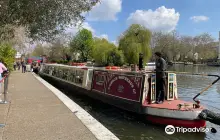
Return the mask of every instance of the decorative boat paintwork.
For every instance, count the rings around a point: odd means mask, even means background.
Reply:
[[[110,104],[125,110],[137,113],[145,116],[146,120],[150,121],[157,124],[179,126],[191,128],[194,127],[206,127],[206,121],[198,118],[199,113],[205,108],[201,106],[195,109],[195,104],[190,102],[186,102],[178,99],[176,73],[168,73],[168,78],[167,99],[161,104],[155,104],[156,94],[156,83],[155,74],[151,72],[144,72],[146,73],[117,70],[110,70],[91,68],[83,66],[79,67],[69,66],[57,64],[44,64],[41,69],[39,74],[44,77],[52,79],[64,86],[73,90],[77,91],[77,93],[82,93],[91,97],[102,101],[102,102]]]

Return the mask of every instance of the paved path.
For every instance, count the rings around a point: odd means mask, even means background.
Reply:
[[[96,138],[70,110],[47,88],[30,73],[13,72],[9,79],[9,91],[8,98],[11,103],[5,104],[0,104],[0,123],[5,125],[5,127],[0,128],[0,139],[7,140],[70,140],[95,140]]]

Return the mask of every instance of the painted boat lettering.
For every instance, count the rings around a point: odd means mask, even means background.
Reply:
[[[140,86],[142,83],[142,77],[137,77],[133,75],[132,76],[116,74],[108,73],[108,75],[107,77],[109,78],[107,84],[107,94],[131,100],[138,101],[140,100],[141,90],[141,86]],[[111,80],[110,78],[111,76]]]

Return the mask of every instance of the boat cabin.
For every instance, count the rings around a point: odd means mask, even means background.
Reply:
[[[96,69],[89,67],[78,67],[56,64],[47,64],[41,69],[42,73],[51,76],[55,77],[79,87],[89,90],[101,93],[106,95],[113,96],[118,98],[136,102],[148,103],[149,104],[155,103],[156,99],[156,77],[155,73],[149,72],[144,73],[131,71],[115,70]],[[167,91],[166,100],[174,100],[178,99],[177,92],[177,88],[176,73],[167,73]]]

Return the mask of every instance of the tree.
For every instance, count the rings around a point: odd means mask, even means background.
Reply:
[[[57,61],[55,62],[59,61],[64,60],[67,53],[69,50],[67,45],[66,47],[60,39],[58,39],[53,42],[47,47],[45,47],[45,49],[44,54],[47,55],[49,60],[52,61]]]
[[[122,51],[121,50],[117,50],[119,49],[115,47],[111,49],[108,53],[108,58],[107,59],[108,65],[121,66],[124,64],[124,56]]]
[[[194,41],[193,37],[189,36],[181,36],[180,41],[180,50],[181,60],[184,61],[185,61],[185,58],[189,59],[186,61],[192,60],[193,58],[194,42]]]
[[[25,54],[31,53],[32,49],[32,44],[30,39],[26,36],[25,29],[24,27],[20,27],[16,28],[12,28],[13,32],[14,33],[10,33],[14,36],[12,37],[10,37],[8,41],[7,38],[5,38],[1,40],[0,41],[7,41],[11,43],[16,50],[22,54],[27,55]]]
[[[87,62],[88,59],[91,58],[92,53],[93,49],[93,39],[92,32],[86,29],[83,29],[79,31],[70,43],[71,52],[79,53],[80,55],[80,57],[83,62]]]
[[[214,39],[213,38],[210,34],[206,33],[202,33],[204,34],[201,34],[197,36],[194,37],[194,53],[196,52],[198,53],[200,58],[207,59],[213,58],[216,57],[216,49],[212,48],[215,47]]]
[[[103,66],[108,65],[108,54],[110,50],[114,47],[112,43],[111,45],[106,39],[95,38],[94,41],[94,47],[93,51],[92,56],[95,61],[95,62],[97,65],[101,65]]]
[[[162,56],[168,60],[166,61],[176,61],[177,57],[179,54],[181,47],[179,46],[181,46],[179,37],[176,31],[175,30],[169,33],[155,32],[152,37],[154,48],[153,47],[153,52],[159,51],[160,52],[164,55]]]
[[[139,53],[143,53],[144,57],[144,64],[148,61],[151,56],[150,41],[151,43],[151,33],[149,30],[142,26],[137,24],[132,24],[123,34],[120,38],[119,43],[119,50],[123,50],[122,51],[125,57],[126,62],[130,64],[138,64],[139,59]]]
[[[44,47],[40,44],[37,44],[37,45],[34,49],[32,53],[32,56],[39,56],[44,55],[45,49],[44,51]]]
[[[96,64],[103,66],[111,65],[120,66],[123,64],[124,59],[122,51],[119,51],[117,47],[112,43],[108,42],[109,41],[105,39],[95,38],[94,41],[94,45],[93,56],[92,54],[94,61],[95,59]]]
[[[58,34],[63,31],[66,26],[72,24],[72,25],[76,24],[80,21],[85,20],[81,13],[88,11],[100,0],[30,0],[2,0],[0,3],[1,8],[0,9],[0,16],[1,18],[0,23],[0,27],[6,29],[6,26],[10,25],[12,28],[15,27],[22,26],[27,27],[27,32],[29,37],[34,39],[45,40],[50,40],[53,36]],[[13,33],[13,29],[12,31],[9,33]]]
[[[2,60],[2,62],[6,64],[6,66],[10,71],[13,70],[13,64],[16,52],[15,50],[10,43],[1,43],[0,46],[0,60]]]

